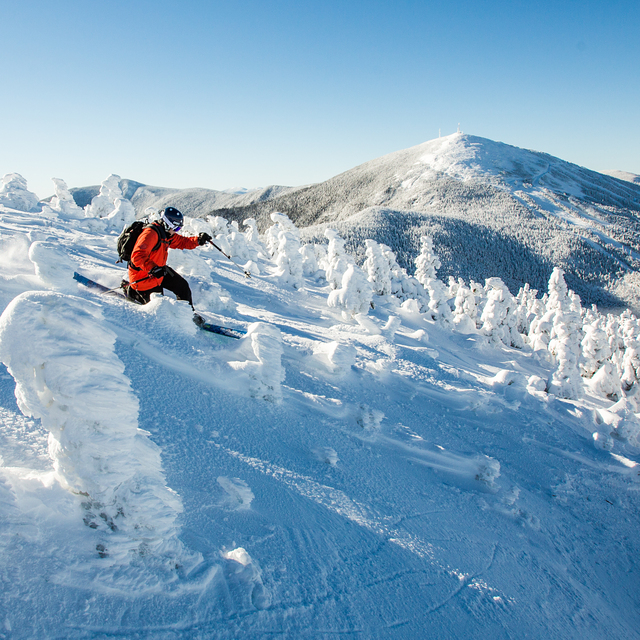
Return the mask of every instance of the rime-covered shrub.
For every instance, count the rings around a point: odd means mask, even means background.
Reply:
[[[421,251],[416,260],[416,267],[415,278],[422,285],[429,295],[428,309],[433,319],[445,325],[451,325],[453,322],[453,315],[449,306],[449,292],[444,283],[437,278],[437,270],[440,266],[440,261],[433,249],[433,242],[431,236],[421,236]]]
[[[38,210],[38,197],[27,189],[27,181],[23,176],[17,173],[5,174],[0,183],[0,205],[20,211],[29,212],[34,212]]]
[[[345,242],[334,229],[326,229],[324,234],[328,241],[327,254],[319,263],[320,268],[325,270],[326,279],[333,289],[337,289],[342,287],[342,279],[347,270],[348,266],[355,263],[354,259],[346,251],[345,246]]]
[[[456,291],[454,315],[454,323],[459,330],[466,333],[473,332],[476,330],[477,309],[476,298],[471,289],[465,285],[463,281],[458,283]]]
[[[368,238],[365,242],[366,248],[366,257],[363,268],[366,273],[375,293],[382,296],[387,295],[392,295],[398,299],[400,303],[410,299],[416,300],[423,311],[428,309],[428,297],[424,288],[417,279],[407,274],[406,270],[398,264],[395,253],[386,245],[378,243]]]
[[[482,313],[480,320],[482,324],[481,329],[483,333],[491,338],[493,342],[501,342],[505,345],[520,348],[524,347],[524,342],[517,329],[516,301],[500,278],[489,278],[486,282],[485,289],[487,293],[487,301]]]
[[[285,214],[275,212],[271,214],[271,218],[274,223],[267,231],[267,245],[272,255],[272,259],[278,268],[276,274],[282,282],[299,289],[304,285],[302,256],[300,252],[301,245],[299,231]]]
[[[327,302],[328,306],[341,308],[343,312],[343,317],[347,319],[359,314],[366,314],[370,308],[373,296],[373,289],[364,272],[356,264],[350,264],[342,277],[341,287],[330,292]]]
[[[578,364],[581,356],[582,324],[579,308],[579,299],[569,293],[564,277],[564,272],[559,268],[554,268],[549,283],[549,298],[547,306],[548,310],[554,314],[552,320],[553,325],[550,334],[549,351],[554,357],[558,367],[551,377],[550,391],[561,397],[570,398],[575,398],[579,396],[581,387],[581,378]]]
[[[55,194],[51,199],[48,205],[43,206],[42,213],[48,217],[59,217],[65,219],[80,219],[84,218],[84,210],[76,204],[64,180],[57,178],[51,178],[54,184]]]
[[[606,332],[602,327],[604,319],[600,317],[595,319],[592,323],[588,323],[583,326],[584,336],[581,342],[582,354],[581,352],[580,367],[582,376],[590,379],[611,356],[611,350]]]

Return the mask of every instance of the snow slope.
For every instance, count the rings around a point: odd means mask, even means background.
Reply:
[[[114,264],[117,232],[106,233],[91,222],[0,208],[0,359],[6,364],[0,371],[0,638],[327,638],[337,636],[375,638],[639,638],[639,450],[623,438],[594,444],[593,432],[603,435],[612,402],[589,394],[570,402],[545,393],[534,381],[548,378],[555,365],[526,349],[499,348],[484,335],[446,329],[410,305],[401,306],[392,296],[377,297],[375,308],[352,319],[326,304],[331,288],[321,277],[303,277],[302,286],[283,283],[282,268],[261,255],[250,279],[211,247],[171,254],[170,263],[191,281],[198,310],[212,322],[249,329],[246,339],[234,341],[197,330],[187,305],[164,296],[140,308],[116,296],[99,296],[72,280],[73,270],[117,288],[124,271]],[[183,233],[201,231],[204,220],[189,220]]]

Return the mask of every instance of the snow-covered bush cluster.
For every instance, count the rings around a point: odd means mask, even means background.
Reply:
[[[266,243],[280,274],[291,273],[282,265],[303,264],[302,273],[324,280],[330,287],[327,305],[341,309],[343,319],[361,319],[379,298],[405,308],[410,300],[413,308],[441,326],[464,333],[481,335],[491,344],[530,350],[556,367],[549,379],[532,381],[530,388],[564,398],[578,398],[586,391],[617,402],[623,399],[634,404],[640,376],[640,321],[627,310],[620,316],[600,313],[596,307],[584,310],[578,295],[568,289],[562,268],[555,268],[551,274],[547,293],[541,297],[527,284],[514,296],[499,277],[488,278],[484,284],[450,277],[447,285],[437,277],[440,261],[434,249],[432,237],[426,235],[421,237],[421,251],[415,261],[415,272],[413,276],[398,264],[395,253],[388,246],[370,239],[364,241],[364,261],[362,267],[358,266],[354,257],[347,252],[344,239],[333,229],[324,230],[328,245],[310,244],[299,246],[299,236],[290,220],[284,214],[272,214],[273,226],[266,231]],[[295,242],[284,241],[285,231]],[[299,287],[301,280],[295,278],[295,286]]]
[[[53,178],[55,194],[49,202],[39,202],[38,197],[27,189],[27,181],[18,173],[4,175],[0,189],[0,205],[20,211],[38,213],[43,217],[51,219],[59,218],[63,220],[81,220],[83,225],[95,232],[120,232],[123,227],[136,220],[136,213],[131,201],[124,197],[120,184],[121,177],[113,174],[103,181],[98,195],[83,209],[76,204],[64,180],[57,178]]]

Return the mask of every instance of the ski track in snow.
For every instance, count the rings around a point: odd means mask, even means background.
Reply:
[[[255,458],[251,458],[235,451],[230,450],[214,442],[215,447],[263,473],[273,477],[307,498],[370,531],[391,543],[427,561],[441,572],[457,579],[461,584],[445,601],[432,607],[429,613],[444,605],[449,599],[454,597],[462,588],[467,587],[490,592],[495,600],[508,603],[509,598],[484,582],[447,565],[440,558],[444,553],[432,544],[386,523],[391,517],[381,518],[374,515],[369,508],[351,499],[344,493],[331,487],[317,483],[310,478]],[[460,465],[459,458],[456,466]]]

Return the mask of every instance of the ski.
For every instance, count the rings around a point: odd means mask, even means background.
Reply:
[[[83,285],[97,290],[101,292],[101,293],[114,295],[126,298],[123,291],[120,289],[111,289],[80,274],[74,271],[73,277],[76,281]]]
[[[202,330],[235,339],[240,339],[246,335],[246,331],[222,326],[207,322],[204,318],[195,314],[194,319],[195,324]],[[116,289],[111,289],[76,272],[73,275],[74,280],[87,287],[98,291],[103,294],[116,295],[132,302],[134,302],[125,296],[123,291]]]
[[[240,339],[246,335],[246,332],[243,330],[225,327],[206,322],[206,321],[201,323],[194,320],[197,326],[205,331],[236,339]]]

